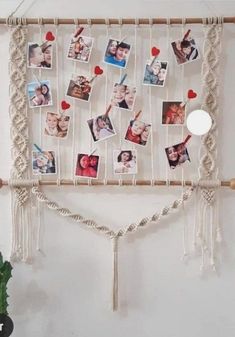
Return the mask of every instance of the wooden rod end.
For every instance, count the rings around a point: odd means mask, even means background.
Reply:
[[[230,180],[230,188],[234,190],[235,190],[235,178],[234,178]]]

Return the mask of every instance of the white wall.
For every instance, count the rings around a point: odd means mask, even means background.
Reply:
[[[223,229],[223,242],[218,258],[218,275],[209,273],[200,278],[200,257],[190,257],[186,265],[182,260],[182,240],[184,220],[182,212],[171,216],[155,226],[120,241],[119,268],[120,310],[116,313],[111,312],[111,243],[106,239],[68,220],[62,218],[46,209],[42,210],[42,253],[38,253],[33,266],[21,264],[14,265],[13,277],[9,283],[9,312],[15,324],[14,336],[18,337],[77,336],[82,337],[101,336],[126,337],[154,337],[232,337],[235,332],[235,320],[234,316],[235,302],[234,277],[235,248],[233,244],[235,237],[234,220],[235,216],[234,203],[234,193],[228,189],[222,189],[220,197],[220,222]],[[156,211],[179,195],[181,189],[175,188],[104,187],[100,188],[84,187],[75,188],[55,187],[44,189],[50,197],[55,199],[63,205],[114,228],[130,223]],[[18,15],[25,13],[29,17],[75,17],[74,12],[79,17],[109,17],[187,16],[235,15],[235,1],[171,1],[101,1],[71,2],[46,0],[48,1],[26,1]],[[235,67],[234,25],[226,25],[224,31],[222,62],[220,83],[221,91],[221,111],[219,126],[219,151],[220,179],[228,179],[233,178],[235,162],[233,152],[235,116],[233,111]],[[10,162],[10,145],[8,107],[8,75],[7,70],[8,58],[7,49],[9,37],[6,27],[0,27],[1,41],[0,55],[1,63],[1,89],[0,93],[2,124],[0,136],[0,177],[5,179],[9,178]],[[11,229],[10,196],[8,188],[2,188],[0,195],[0,248],[5,258],[9,258]],[[200,67],[194,66],[191,76],[187,70],[185,88],[192,87],[200,91]],[[195,198],[186,206],[186,215],[190,233],[192,233]],[[1,16],[8,15],[19,2],[15,1],[0,1]],[[192,27],[199,39],[202,43],[202,31],[200,26]],[[196,174],[197,161],[187,173],[191,179]],[[192,150],[196,149],[197,140],[192,140]],[[191,252],[192,235],[190,234],[188,244]]]

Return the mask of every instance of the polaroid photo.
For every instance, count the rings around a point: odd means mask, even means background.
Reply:
[[[183,125],[185,124],[186,110],[186,106],[185,102],[181,101],[163,101],[162,106],[162,124],[165,125]]]
[[[27,90],[28,94],[29,106],[31,108],[48,106],[52,106],[52,102],[51,89],[50,81],[46,80],[40,80],[40,82],[32,82],[27,84]]]
[[[79,153],[77,157],[77,161],[76,165],[75,176],[79,177],[96,179],[98,176],[99,165],[100,157],[96,155],[92,155],[81,153]]]
[[[128,61],[130,53],[131,47],[131,45],[123,41],[118,41],[120,40],[110,38],[107,45],[104,57],[104,62],[113,66],[121,68],[126,68]]]
[[[33,175],[37,175],[41,174],[44,175],[56,174],[56,167],[55,152],[53,151],[41,151],[43,152],[36,151],[32,151],[32,167]]]
[[[108,116],[104,114],[91,119],[87,120],[88,125],[94,142],[98,142],[106,139],[116,135],[115,128],[114,130],[113,124],[109,116]]]
[[[194,39],[189,35],[186,33],[184,38],[182,40],[178,40],[171,43],[172,48],[174,53],[177,64],[179,65],[191,62],[200,59],[200,55],[199,50],[196,44]]]
[[[53,46],[51,41],[45,41],[44,43],[40,44],[32,42],[28,42],[27,57],[27,67],[29,68],[52,69],[52,66]]]
[[[147,61],[145,68],[143,84],[146,85],[156,86],[160,87],[164,87],[168,68],[168,62],[166,61],[159,61],[159,60],[155,58]]]
[[[89,79],[85,76],[81,75],[77,75],[73,74],[68,86],[67,92],[67,96],[84,101],[89,102],[90,97],[92,90],[91,80]]]
[[[70,116],[62,114],[59,114],[51,112],[47,112],[46,116],[44,132],[44,135],[49,136],[51,136],[65,139],[67,137],[69,129],[70,117]]]
[[[165,150],[169,165],[171,169],[174,169],[179,166],[183,164],[187,161],[190,161],[190,157],[189,156],[188,151],[184,143],[181,143],[177,144],[167,148],[165,148]]]
[[[137,151],[135,150],[114,150],[113,153],[113,160],[114,174],[137,174]]]
[[[89,62],[94,40],[94,38],[84,36],[80,35],[77,36],[76,37],[74,33],[71,38],[67,55],[68,60],[69,59],[87,63]]]
[[[132,111],[133,109],[136,97],[136,87],[123,84],[115,83],[112,92],[111,101],[111,105],[115,107],[121,108],[127,110]]]
[[[126,140],[135,144],[146,146],[149,136],[151,128],[151,124],[143,122],[143,121],[136,119],[132,119],[129,123],[125,136],[125,140]]]

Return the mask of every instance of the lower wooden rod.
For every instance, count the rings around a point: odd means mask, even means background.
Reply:
[[[194,182],[187,180],[182,182],[181,180],[173,180],[169,181],[163,180],[136,180],[134,184],[132,180],[107,180],[105,183],[103,180],[85,179],[79,179],[74,181],[69,179],[53,180],[22,180],[9,181],[0,179],[0,187],[11,185],[15,187],[30,187],[39,185],[52,186],[68,185],[73,186],[82,186],[86,185],[97,186],[120,186],[118,185],[127,186],[182,186],[182,184],[186,186],[198,185],[204,187],[208,187],[208,188],[216,186],[229,187],[232,189],[235,189],[235,178],[230,180],[224,181],[220,181],[219,183],[212,181],[204,181]]]

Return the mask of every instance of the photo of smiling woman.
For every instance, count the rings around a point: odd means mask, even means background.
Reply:
[[[52,67],[52,44],[48,41],[47,41],[42,44],[34,43],[32,42],[28,43],[27,64],[28,68],[40,68],[51,69]]]
[[[113,107],[118,107],[124,109],[132,111],[133,109],[134,104],[136,96],[136,87],[130,86],[123,84],[115,83],[114,85],[112,94],[111,99],[111,105],[115,106]]]
[[[98,177],[99,157],[99,156],[80,153],[77,157],[77,161],[75,175],[79,177],[93,178],[97,178]]]
[[[184,143],[181,143],[165,148],[165,150],[169,164],[171,169],[174,169],[187,161],[190,161],[189,155],[186,147]]]
[[[118,150],[114,150],[113,153],[113,159],[114,173],[117,174],[136,174],[137,172],[137,151],[135,150],[121,150],[123,151]]]

